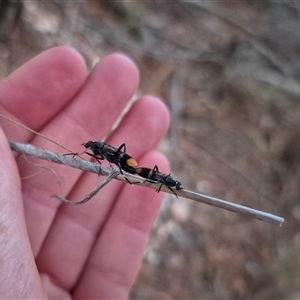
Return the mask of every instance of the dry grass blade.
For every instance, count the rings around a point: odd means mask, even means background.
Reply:
[[[0,113],[0,117],[16,125],[33,133],[36,135],[41,137],[47,140],[64,149],[72,153],[73,153],[73,151],[67,148],[53,140],[42,134],[20,123],[5,116],[1,114]]]

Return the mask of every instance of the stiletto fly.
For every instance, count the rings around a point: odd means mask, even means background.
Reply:
[[[159,172],[158,167],[155,165],[153,169],[146,168],[144,167],[136,168],[136,174],[146,179],[148,182],[160,184],[159,189],[158,187],[157,192],[160,192],[162,186],[164,185],[168,187],[177,198],[177,195],[172,188],[174,188],[177,190],[182,190],[183,188],[181,183],[170,176],[170,174],[166,174]]]
[[[103,142],[98,142],[88,141],[87,143],[83,143],[84,147],[91,150],[94,153],[84,152],[93,157],[101,164],[100,160],[104,160],[105,159],[109,162],[115,164],[119,167],[121,174],[124,175],[123,170],[127,172],[132,174],[136,174],[136,168],[138,164],[136,160],[126,153],[126,146],[124,142],[118,149]],[[126,180],[130,183],[125,176],[124,176]]]

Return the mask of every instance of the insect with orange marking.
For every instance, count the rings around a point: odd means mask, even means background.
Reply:
[[[101,164],[100,160],[104,160],[105,159],[109,162],[115,164],[119,167],[121,174],[124,175],[122,171],[125,171],[132,174],[136,174],[136,168],[138,164],[136,160],[126,153],[126,146],[124,142],[118,149],[101,141],[97,142],[89,141],[82,144],[85,148],[89,149],[94,153],[84,152],[93,157]],[[126,180],[130,183],[125,176],[124,176]]]

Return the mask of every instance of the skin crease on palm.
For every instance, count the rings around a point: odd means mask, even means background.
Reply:
[[[20,180],[33,173],[36,167],[10,151],[7,139],[28,143],[62,153],[61,149],[45,140],[15,125],[0,119],[1,128],[0,135],[1,166],[0,221],[0,298],[4,299],[126,299],[138,273],[147,243],[150,230],[159,209],[164,193],[155,193],[153,190],[113,181],[102,190],[89,202],[81,206],[69,206],[49,197],[53,194],[54,186],[45,180],[42,173],[27,180]],[[64,145],[71,149],[77,149],[82,142],[90,140],[100,140],[105,136],[124,107],[138,88],[139,76],[137,68],[129,58],[121,54],[111,54],[102,59],[88,75],[83,58],[73,49],[62,46],[45,51],[21,67],[0,83],[0,113],[14,119]],[[136,102],[106,143],[117,147],[125,141],[128,153],[138,161],[140,166],[152,167],[157,164],[162,172],[169,173],[167,159],[160,153],[154,150],[165,135],[169,125],[169,114],[163,103],[157,98],[150,96],[144,96]],[[87,194],[95,185],[95,174],[80,173],[70,168],[62,170],[63,166],[57,165],[55,169],[68,199],[78,199],[78,195]],[[43,163],[48,167],[53,167],[52,163]]]

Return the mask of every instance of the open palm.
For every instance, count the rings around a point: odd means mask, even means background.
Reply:
[[[5,137],[21,142],[26,142],[55,151],[62,152],[58,147],[7,121],[0,120],[3,131],[0,131],[0,173],[1,181],[0,204],[0,297],[8,299],[69,298],[123,299],[127,297],[140,267],[151,227],[161,203],[163,195],[145,188],[113,181],[89,202],[81,206],[68,206],[50,197],[57,189],[57,182],[46,180],[42,174],[23,181],[19,180],[32,174],[32,170],[37,168],[21,157],[16,156],[17,164]],[[43,53],[24,65],[0,83],[0,112],[52,138],[71,149],[78,149],[78,145],[89,140],[101,140],[110,130],[113,124],[138,87],[139,76],[136,67],[126,56],[119,54],[108,55],[88,75],[82,58],[75,50],[65,47],[57,47]],[[129,153],[142,166],[152,167],[157,164],[160,170],[168,173],[168,165],[164,156],[154,150],[165,134],[169,124],[169,116],[166,108],[157,98],[145,96],[134,104],[119,126],[106,142],[116,147],[125,142]],[[96,184],[95,174],[84,173],[62,166],[54,166],[58,175],[65,194],[69,199],[78,200],[78,195],[87,194]]]

